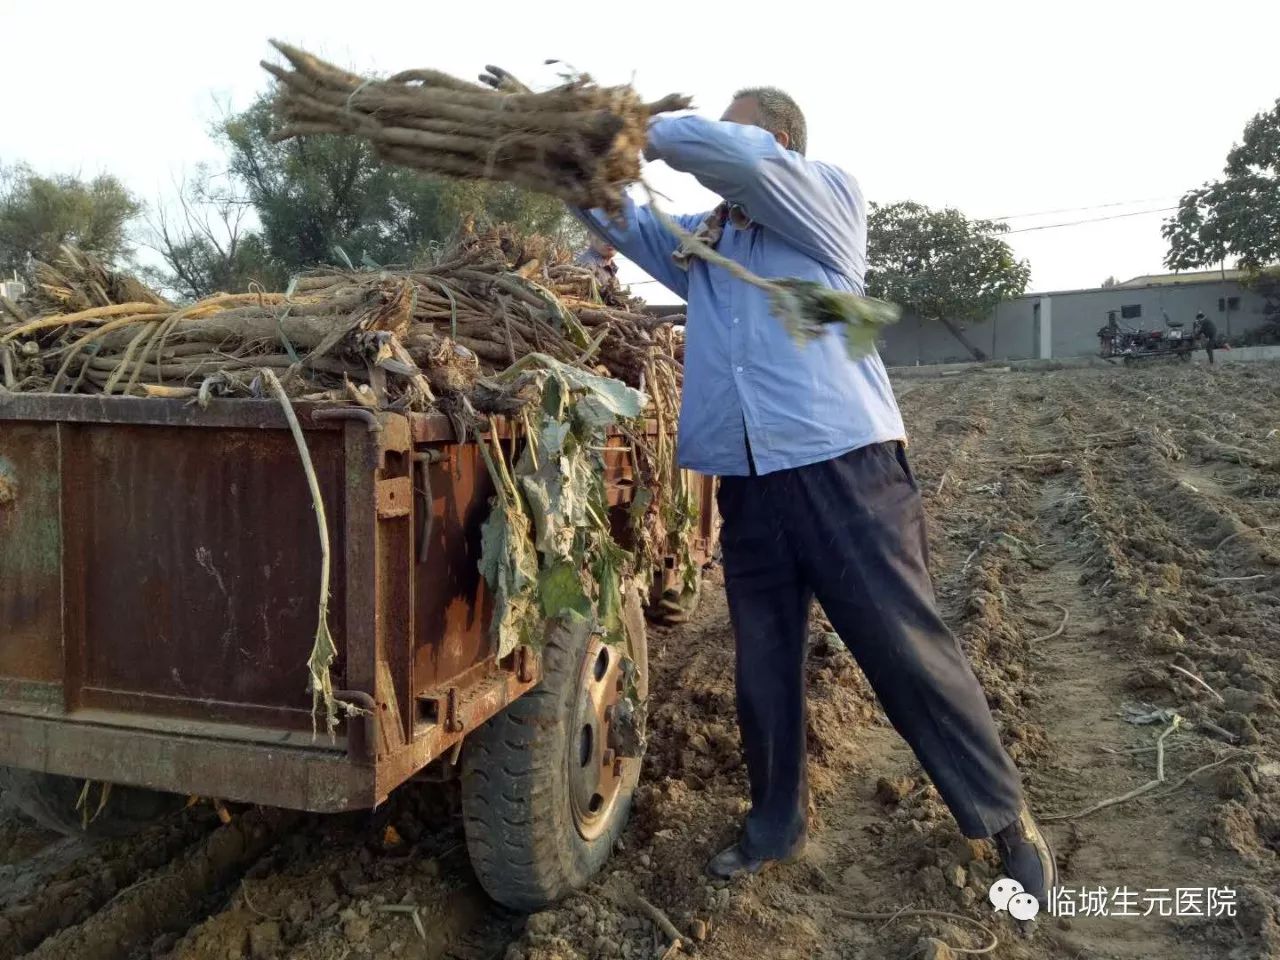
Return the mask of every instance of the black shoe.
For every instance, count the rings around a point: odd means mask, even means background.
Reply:
[[[740,845],[736,843],[719,853],[709,861],[706,870],[711,877],[718,880],[729,880],[739,876],[759,874],[781,862],[790,863],[799,858],[798,854],[780,861],[776,859],[754,859],[745,854]]]
[[[1042,910],[1047,909],[1051,889],[1058,885],[1058,874],[1053,850],[1034,822],[1025,805],[1014,823],[997,833],[994,838],[1006,875],[1021,884],[1024,891],[1037,899]]]

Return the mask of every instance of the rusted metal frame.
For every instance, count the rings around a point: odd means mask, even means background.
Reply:
[[[535,665],[527,675],[529,680],[521,680],[517,669],[506,669],[488,660],[472,669],[479,674],[481,668],[489,668],[478,681],[470,685],[453,687],[455,704],[454,729],[446,730],[444,724],[449,686],[442,692],[445,702],[438,721],[420,727],[418,735],[399,753],[381,760],[377,766],[377,790],[380,799],[458,744],[478,727],[535,686],[542,675]]]
[[[288,429],[288,422],[275,400],[236,399],[213,399],[203,408],[188,401],[119,396],[26,394],[0,394],[0,420],[239,428]],[[348,418],[358,418],[374,429],[371,420],[384,424],[386,419],[362,408],[348,407],[340,408],[297,402],[294,408],[303,426],[308,428],[343,429]],[[450,420],[442,414],[407,414],[414,443],[457,443],[459,439]],[[510,439],[514,428],[512,420],[499,417],[495,421],[500,439]],[[656,420],[645,419],[645,435],[656,435]],[[613,427],[611,436],[622,432]]]
[[[448,733],[458,732],[462,730],[458,713],[459,691],[480,686],[495,673],[497,666],[495,660],[491,657],[452,677],[441,687],[419,693],[416,697],[418,714],[426,719],[428,726],[439,725]],[[441,637],[442,642],[448,639]]]
[[[442,723],[446,733],[460,733],[467,728],[460,716],[459,709],[459,690],[457,686],[449,686],[445,698],[445,707]]]
[[[421,702],[430,702],[434,704],[430,713],[443,717],[445,705],[451,691],[457,691],[465,699],[471,695],[471,691],[481,688],[502,673],[514,673],[522,684],[530,684],[536,681],[539,671],[538,652],[526,644],[522,644],[500,661],[492,656],[474,664],[465,670],[449,678],[437,687],[419,693],[416,699]]]
[[[376,760],[378,747],[377,726],[382,721],[380,704],[376,702],[377,676],[377,552],[376,473],[380,458],[379,446],[370,433],[352,421],[341,425],[344,430],[344,467],[346,476],[343,488],[345,529],[334,541],[343,545],[346,561],[345,677],[343,684],[348,698],[364,709],[369,707],[350,693],[369,696],[374,702],[374,719],[360,723],[372,736],[372,743],[360,744],[357,737],[349,737],[351,759],[362,762]]]
[[[356,420],[365,423],[370,432],[380,432],[383,428],[380,419],[373,411],[366,408],[343,407],[315,410],[311,415],[313,421],[319,422]]]
[[[389,414],[380,419],[382,430],[373,434],[364,418],[345,418],[345,543],[347,570],[346,678],[342,698],[363,712],[348,720],[348,729],[360,731],[349,738],[351,760],[379,765],[401,751],[412,731],[412,578],[415,559],[414,523],[409,432],[405,418]]]
[[[12,420],[40,422],[87,423],[249,429],[288,429],[287,419],[276,400],[216,399],[203,408],[188,401],[120,396],[24,394],[0,394],[0,421]],[[339,408],[345,412],[339,417],[333,417],[334,408],[300,402],[293,406],[303,427],[314,429],[342,430],[346,425],[349,409],[367,424],[372,412],[353,408]]]
[[[348,710],[347,725],[348,755],[369,764],[375,763],[377,758],[377,731],[379,707],[373,696],[365,692],[338,688],[334,693],[334,698]]]
[[[83,428],[71,423],[58,423],[56,427],[58,452],[58,471],[61,500],[60,518],[63,706],[68,713],[80,706],[80,689],[85,677],[86,631],[87,528],[85,522],[77,522],[83,515],[85,493]]]
[[[336,812],[373,807],[380,799],[373,767],[351,763],[343,751],[324,748],[328,741],[318,737],[315,745],[304,748],[148,731],[17,714],[0,714],[0,764],[26,767],[60,775],[316,812]]]
[[[406,743],[413,735],[415,713],[412,698],[412,677],[414,650],[414,579],[416,571],[415,500],[412,490],[413,459],[410,434],[404,417],[387,417],[388,429],[379,437],[377,551],[377,623],[379,656],[387,665],[390,675],[383,678],[392,685],[389,703],[396,715],[393,719],[399,729],[395,742]]]
[[[178,738],[193,738],[219,741],[255,743],[268,749],[281,746],[297,749],[321,749],[327,753],[344,754],[348,748],[345,739],[340,735],[331,740],[317,736],[308,721],[305,729],[274,727],[251,723],[226,722],[201,718],[180,718],[169,715],[156,715],[110,709],[84,708],[69,717],[60,710],[50,710],[11,695],[13,691],[0,691],[0,724],[9,715],[61,720],[88,727],[109,727],[115,729],[131,729]]]
[[[145,715],[167,716],[295,729],[309,725],[310,710],[284,707],[256,706],[251,704],[148,693],[83,685],[79,688],[77,700],[80,708],[132,712]]]
[[[411,516],[413,505],[412,482],[409,476],[379,479],[376,489],[376,510],[379,520],[387,520]]]
[[[418,564],[425,563],[429,556],[429,547],[435,524],[434,509],[434,494],[431,476],[431,465],[446,462],[447,455],[440,449],[414,450],[411,456],[413,466],[411,473],[412,493],[415,498],[414,519],[415,527],[419,530],[415,552],[415,559]]]
[[[64,686],[62,682],[53,683],[40,681],[23,680],[0,676],[0,703],[7,701],[20,705],[24,712],[35,712],[43,714],[65,714]]]
[[[513,661],[512,665],[518,681],[524,684],[533,684],[538,680],[540,673],[540,664],[536,651],[527,644],[522,644],[512,653]]]

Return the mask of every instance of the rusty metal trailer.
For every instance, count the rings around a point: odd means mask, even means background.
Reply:
[[[0,394],[0,766],[8,767],[9,789],[45,806],[68,802],[57,787],[91,781],[123,785],[112,801],[191,795],[321,812],[369,808],[439,758],[462,761],[469,845],[481,879],[499,899],[527,908],[549,900],[597,869],[625,818],[640,761],[617,747],[610,728],[621,693],[621,654],[589,635],[560,637],[539,651],[523,646],[501,661],[494,657],[488,631],[492,602],[478,569],[479,533],[493,488],[476,442],[459,442],[447,417],[297,405],[329,518],[333,562],[330,621],[339,652],[332,674],[339,698],[362,712],[342,723],[335,738],[314,734],[305,667],[314,634],[320,558],[312,503],[284,415],[272,401],[222,400],[201,408],[179,401],[115,397]],[[539,776],[555,778],[558,810],[535,809],[544,793],[526,784],[506,784],[506,793],[528,801],[510,812],[467,811],[468,790],[477,804],[492,790],[500,723],[549,728],[524,742]],[[538,838],[515,835],[521,814],[542,816],[541,829],[578,848],[581,869],[524,876],[515,866]],[[628,445],[614,436],[606,455],[609,502],[622,514],[635,487]],[[693,553],[705,562],[713,546],[712,481],[697,477],[702,510]]]

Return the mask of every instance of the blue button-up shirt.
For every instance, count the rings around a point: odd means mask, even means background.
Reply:
[[[707,475],[748,475],[748,441],[757,472],[762,474],[823,461],[875,442],[905,439],[904,427],[884,365],[876,353],[856,361],[849,359],[840,330],[834,329],[801,349],[770,313],[766,293],[696,258],[686,272],[671,257],[680,244],[648,208],[627,200],[624,225],[613,224],[596,210],[583,216],[626,256],[688,303],[683,394],[677,445],[679,465]],[[727,222],[716,250],[764,279],[792,277],[816,281],[836,289],[863,293],[866,238],[865,204],[856,180],[842,170],[784,149],[766,129],[693,116],[657,118],[649,126],[649,155],[697,178],[702,184],[745,212],[752,222],[743,229]],[[673,217],[685,230],[695,231],[707,214]]]

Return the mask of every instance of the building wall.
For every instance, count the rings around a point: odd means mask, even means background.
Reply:
[[[1189,334],[1196,313],[1202,311],[1215,323],[1220,336],[1233,336],[1264,325],[1264,298],[1231,279],[1225,283],[1159,284],[1133,288],[1115,287],[1025,296],[1000,304],[988,319],[966,326],[965,337],[991,358],[999,360],[1030,359],[1046,355],[1041,346],[1048,347],[1048,356],[1062,358],[1097,354],[1099,348],[1097,331],[1106,324],[1108,312],[1114,310],[1122,326],[1146,329],[1163,329],[1165,312],[1171,322],[1183,322]],[[887,364],[897,366],[958,362],[973,359],[942,324],[908,315],[887,331],[881,342],[881,354]],[[1219,311],[1219,299],[1239,298],[1238,310]],[[1119,319],[1122,306],[1139,307],[1141,316],[1131,319]]]
[[[1020,298],[999,304],[994,312],[994,323],[996,331],[991,357],[1001,359],[1033,359],[1038,356],[1039,336],[1035,323],[1035,300],[1030,298]]]
[[[907,313],[895,324],[887,328],[880,342],[880,354],[887,364],[898,366],[938,363],[961,362],[973,359],[960,342],[940,323],[923,319],[913,314]],[[971,329],[965,331],[965,337],[985,351],[990,341],[989,332],[984,342],[980,334]],[[983,323],[985,327],[991,328],[991,323]]]

